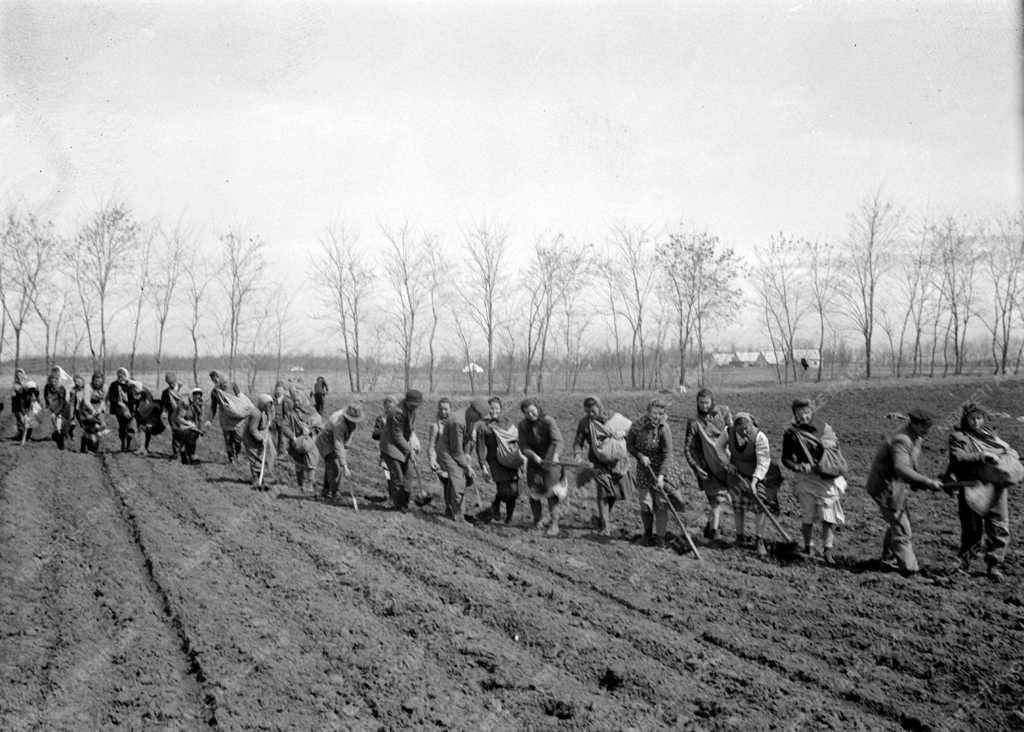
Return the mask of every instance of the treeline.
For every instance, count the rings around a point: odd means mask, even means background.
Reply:
[[[106,203],[69,233],[27,211],[8,211],[0,240],[0,358],[19,364],[28,333],[42,347],[44,364],[70,357],[106,371],[116,350],[132,371],[142,368],[140,352],[151,353],[154,373],[168,367],[164,344],[172,331],[189,346],[188,368],[198,382],[204,357],[214,353],[233,379],[253,383],[259,373],[282,372],[307,343],[298,342],[296,297],[316,298],[315,325],[343,367],[345,387],[362,392],[394,378],[434,391],[442,372],[462,371],[470,389],[533,391],[580,388],[581,374],[600,372],[611,388],[661,388],[705,383],[710,353],[756,333],[757,347],[780,355],[774,373],[779,382],[804,378],[793,350],[810,345],[822,355],[812,377],[827,378],[837,370],[872,378],[883,364],[893,376],[962,374],[981,348],[993,373],[1019,370],[1024,349],[1024,216],[1020,211],[980,222],[952,218],[915,221],[878,193],[849,213],[847,228],[832,241],[814,241],[781,231],[744,258],[711,232],[681,226],[667,231],[627,224],[612,225],[602,241],[583,241],[562,233],[542,232],[528,241],[514,240],[501,222],[479,221],[443,247],[437,236],[406,221],[362,234],[349,223],[330,224],[310,247],[302,287],[268,277],[268,246],[259,235],[234,228],[206,236],[182,218],[172,223],[140,221],[123,201]]]

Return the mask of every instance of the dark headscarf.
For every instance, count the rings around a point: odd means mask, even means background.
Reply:
[[[991,431],[984,425],[981,430],[974,430],[970,425],[968,419],[973,414],[980,414],[985,418],[987,423],[989,416],[986,410],[977,403],[972,401],[968,401],[963,405],[961,414],[960,425],[961,430],[974,433],[982,432],[983,434]]]

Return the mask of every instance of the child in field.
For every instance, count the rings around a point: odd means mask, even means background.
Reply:
[[[179,447],[180,460],[184,464],[193,464],[197,462],[195,455],[198,439],[203,434],[202,421],[204,405],[202,388],[196,387],[191,391],[188,401],[177,397],[174,401],[174,408],[169,420],[171,426],[173,438]]]
[[[139,450],[139,454],[145,455],[149,453],[151,440],[153,436],[164,433],[165,427],[162,417],[162,408],[160,403],[154,399],[151,391],[137,382],[132,382],[132,390],[136,400],[134,415],[138,429],[142,432],[144,441],[143,445]]]
[[[103,419],[104,405],[102,389],[88,393],[88,397],[80,400],[77,405],[76,416],[78,423],[82,428],[82,435],[80,449],[82,453],[91,452],[98,453],[101,436],[107,432]]]

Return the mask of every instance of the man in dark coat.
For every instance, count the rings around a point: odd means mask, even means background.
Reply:
[[[388,413],[381,439],[381,452],[389,477],[389,495],[392,505],[399,510],[403,511],[407,510],[410,496],[406,483],[411,461],[419,451],[419,440],[414,431],[416,412],[423,402],[422,392],[411,388],[400,403]],[[423,499],[418,499],[416,503],[421,503]]]

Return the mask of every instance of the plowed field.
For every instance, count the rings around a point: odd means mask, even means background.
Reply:
[[[756,559],[749,550],[700,546],[705,561],[629,543],[640,526],[634,501],[614,509],[621,535],[604,539],[591,530],[592,498],[577,489],[561,538],[530,532],[525,499],[511,525],[451,523],[436,504],[404,514],[382,510],[383,491],[367,429],[355,437],[352,488],[360,510],[347,498],[330,504],[292,486],[290,467],[279,465],[271,493],[252,492],[243,468],[224,463],[219,434],[201,441],[199,466],[170,461],[168,439],[158,438],[156,455],[59,453],[50,441],[0,443],[0,729],[198,729],[601,729],[1024,729],[1024,573],[1012,548],[1005,583],[991,584],[982,571],[931,584],[873,571],[884,527],[862,489],[869,459],[889,424],[882,415],[922,404],[947,415],[972,393],[993,409],[1024,415],[1024,383],[973,382],[838,388],[821,412],[836,429],[853,467],[836,565]],[[950,564],[959,539],[955,503],[944,495],[915,494],[912,505],[918,555],[933,573]],[[720,394],[720,401],[754,412],[777,448],[793,390]],[[548,406],[570,440],[581,398],[557,397]],[[678,469],[691,503],[684,517],[695,534],[702,524],[703,501],[683,467]],[[930,438],[925,467],[936,475],[944,465],[944,428]],[[692,405],[692,395],[678,398],[669,411],[678,442]],[[633,395],[606,399],[607,407],[635,417],[645,400]],[[995,423],[1013,445],[1024,448],[1024,424],[1006,418]],[[796,503],[784,488],[782,523],[799,534]],[[1024,500],[1011,496],[1012,531],[1019,534]],[[434,403],[428,400],[420,420],[422,434]],[[482,485],[485,505],[494,488]],[[4,434],[14,430],[5,411]]]

